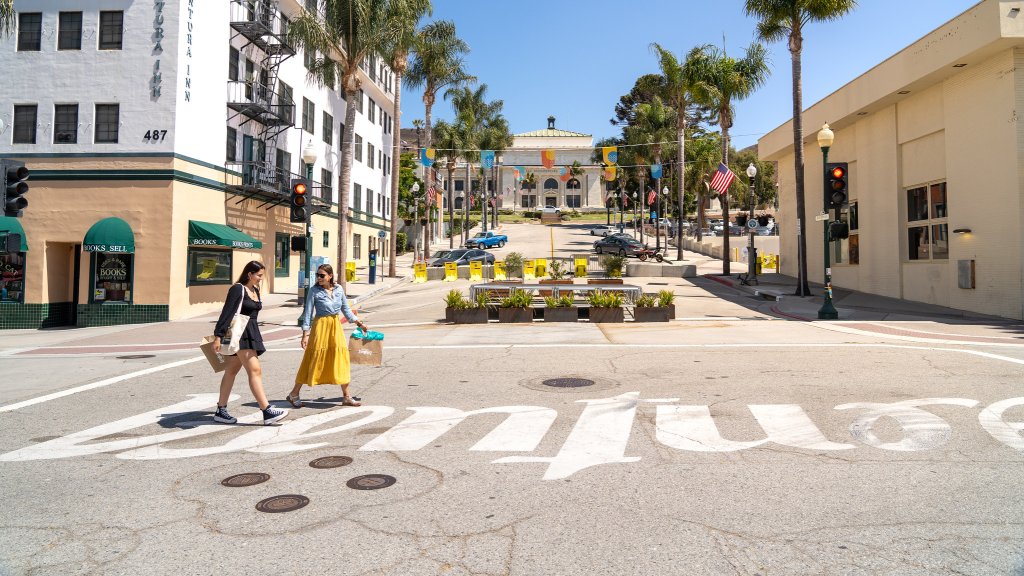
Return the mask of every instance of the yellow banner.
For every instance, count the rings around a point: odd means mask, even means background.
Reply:
[[[616,166],[612,165],[604,169],[603,174],[605,180],[610,181],[614,181],[616,178]]]
[[[457,280],[457,264],[454,262],[447,262],[444,265],[445,269],[445,273],[444,282],[451,282]]]
[[[535,259],[534,261],[535,273],[536,277],[540,278],[547,275],[547,259]]]
[[[470,264],[470,281],[478,281],[482,280],[482,263],[479,261],[471,261]]]
[[[357,280],[356,273],[356,262],[346,262],[346,281],[351,282]]]
[[[524,276],[524,281],[528,280],[532,280],[536,279],[535,270],[535,266],[534,261],[526,261],[524,264],[524,268],[523,272]]]
[[[507,274],[504,261],[495,261],[493,266],[494,276],[494,280],[507,280]]]
[[[556,154],[554,149],[545,149],[541,151],[541,155],[542,165],[547,168],[551,168],[554,166]]]
[[[414,276],[413,283],[425,283],[427,280],[427,267],[426,263],[416,263],[414,266]]]
[[[588,258],[580,258],[578,257],[574,259],[575,276],[579,278],[584,278],[587,276]]]
[[[602,147],[602,154],[604,163],[609,164],[617,164],[617,147],[612,146],[610,147]]]

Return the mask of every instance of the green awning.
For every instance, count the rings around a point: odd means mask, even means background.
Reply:
[[[189,220],[189,246],[219,246],[242,249],[262,249],[262,243],[249,235],[226,225],[206,222]]]
[[[19,219],[14,217],[0,216],[0,234],[21,234],[21,251],[28,251],[27,238]]]
[[[83,243],[83,252],[101,252],[134,253],[135,249],[133,232],[128,222],[116,217],[109,217],[94,223],[86,234]]]

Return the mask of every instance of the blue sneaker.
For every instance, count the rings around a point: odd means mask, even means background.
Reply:
[[[213,417],[215,422],[229,424],[235,424],[238,420],[230,415],[225,407],[218,406],[216,411]]]

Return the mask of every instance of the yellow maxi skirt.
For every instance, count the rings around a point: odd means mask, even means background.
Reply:
[[[341,323],[337,315],[317,317],[312,325],[307,345],[295,379],[295,383],[313,386],[323,384],[341,385],[350,383],[350,356]]]

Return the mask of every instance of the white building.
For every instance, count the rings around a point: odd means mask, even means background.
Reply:
[[[312,167],[314,190],[326,210],[314,217],[313,256],[336,260],[337,211],[343,123],[347,104],[341,91],[307,82],[306,55],[286,40],[288,21],[306,8],[295,0],[157,0],[148,3],[119,0],[15,0],[18,30],[0,42],[0,66],[7,78],[0,86],[0,157],[23,160],[32,172],[28,206],[22,218],[0,220],[0,230],[22,228],[28,251],[4,257],[22,271],[0,305],[0,328],[64,324],[88,325],[162,320],[201,313],[219,306],[226,288],[249,259],[259,259],[268,266],[267,286],[271,292],[296,292],[302,253],[290,251],[290,237],[305,235],[304,226],[288,222],[288,179],[305,172],[302,150],[312,141],[318,158]],[[350,207],[350,237],[344,243],[350,260],[365,266],[370,249],[386,250],[390,191],[390,161],[393,136],[394,75],[381,62],[371,58],[360,73],[362,88],[357,107]],[[116,230],[127,236],[115,253],[85,237]]]

